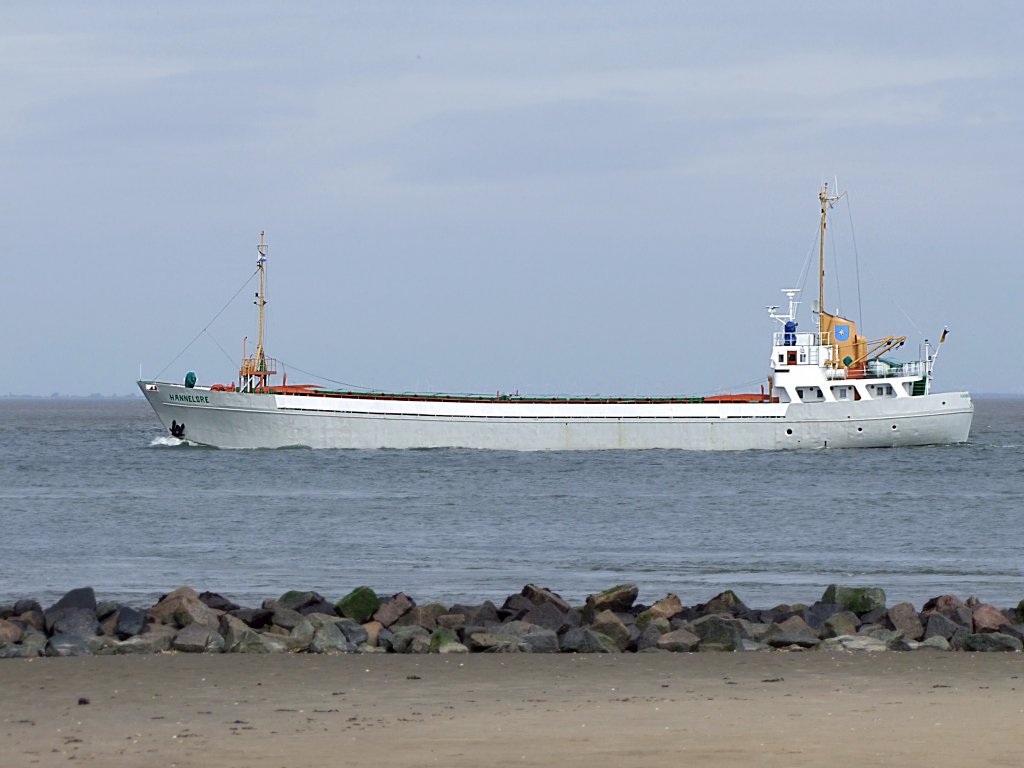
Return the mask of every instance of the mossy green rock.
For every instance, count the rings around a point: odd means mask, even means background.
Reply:
[[[562,650],[578,653],[617,653],[621,650],[613,639],[602,633],[586,627],[570,629],[564,636],[561,645]]]
[[[1024,623],[1024,600],[1021,600],[1016,609],[1016,615],[1018,623]]]
[[[857,614],[861,614],[878,609],[884,609],[886,604],[886,597],[883,589],[876,587],[849,587],[832,584],[827,587],[820,602],[837,604]]]
[[[373,589],[367,586],[360,586],[338,601],[334,606],[336,613],[340,616],[351,619],[361,624],[367,622],[379,608],[381,601]]]
[[[445,628],[438,628],[431,633],[429,644],[429,653],[467,652],[469,650],[465,646],[460,643],[456,634],[450,630]]]

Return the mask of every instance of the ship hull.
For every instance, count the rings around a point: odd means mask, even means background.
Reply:
[[[525,451],[679,449],[686,450],[755,450],[911,446],[961,443],[967,441],[974,408],[968,392],[958,392],[868,401],[792,404],[768,403],[615,403],[483,401],[471,402],[299,395],[254,394],[185,387],[177,384],[139,381],[140,388],[165,427],[184,424],[183,438],[193,443],[224,448],[273,448],[292,447],[362,449],[462,448]]]

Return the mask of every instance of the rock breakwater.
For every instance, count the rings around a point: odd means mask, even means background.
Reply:
[[[418,603],[404,592],[382,598],[364,585],[333,603],[315,591],[290,591],[257,607],[241,607],[219,594],[183,587],[163,596],[148,610],[97,600],[92,587],[73,589],[47,609],[31,598],[0,606],[0,658],[158,653],[516,653],[727,652],[836,650],[853,651],[1021,651],[1024,647],[1024,600],[1014,609],[999,609],[972,596],[964,600],[948,593],[927,601],[919,610],[908,602],[888,606],[882,588],[830,585],[817,602],[756,609],[748,606],[731,590],[689,607],[673,593],[649,605],[637,603],[638,587],[627,583],[590,596],[576,607],[551,590],[530,583],[499,606],[489,601],[473,604]]]

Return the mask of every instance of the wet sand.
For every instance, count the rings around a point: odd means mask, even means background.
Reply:
[[[169,655],[0,661],[0,729],[4,766],[264,766],[357,765],[390,766],[681,766],[704,760],[717,766],[925,765],[1021,765],[1024,746],[1024,654],[915,653],[824,653],[404,656],[386,655],[317,656]]]

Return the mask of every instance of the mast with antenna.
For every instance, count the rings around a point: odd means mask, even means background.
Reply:
[[[265,264],[267,260],[266,255],[265,231],[261,230],[258,248],[259,257],[257,263],[259,275],[259,291],[257,298],[259,311],[258,330],[258,339],[256,351],[256,360],[260,370],[265,369],[264,334],[265,312],[266,301],[265,296]]]
[[[256,294],[254,303],[259,308],[257,345],[254,355],[246,358],[243,345],[243,359],[240,374],[240,386],[243,391],[262,391],[267,388],[269,375],[276,374],[276,362],[265,355],[264,342],[266,295],[266,275],[265,268],[267,260],[267,246],[265,242],[265,232],[261,230],[258,251],[257,270],[259,274],[259,290]]]
[[[822,192],[818,195],[821,202],[821,214],[819,244],[819,282],[818,313],[818,329],[819,337],[822,332],[822,313],[824,310],[824,247],[826,231],[826,217],[827,209],[830,204],[838,200],[839,196],[828,197],[828,183],[825,181]]]

